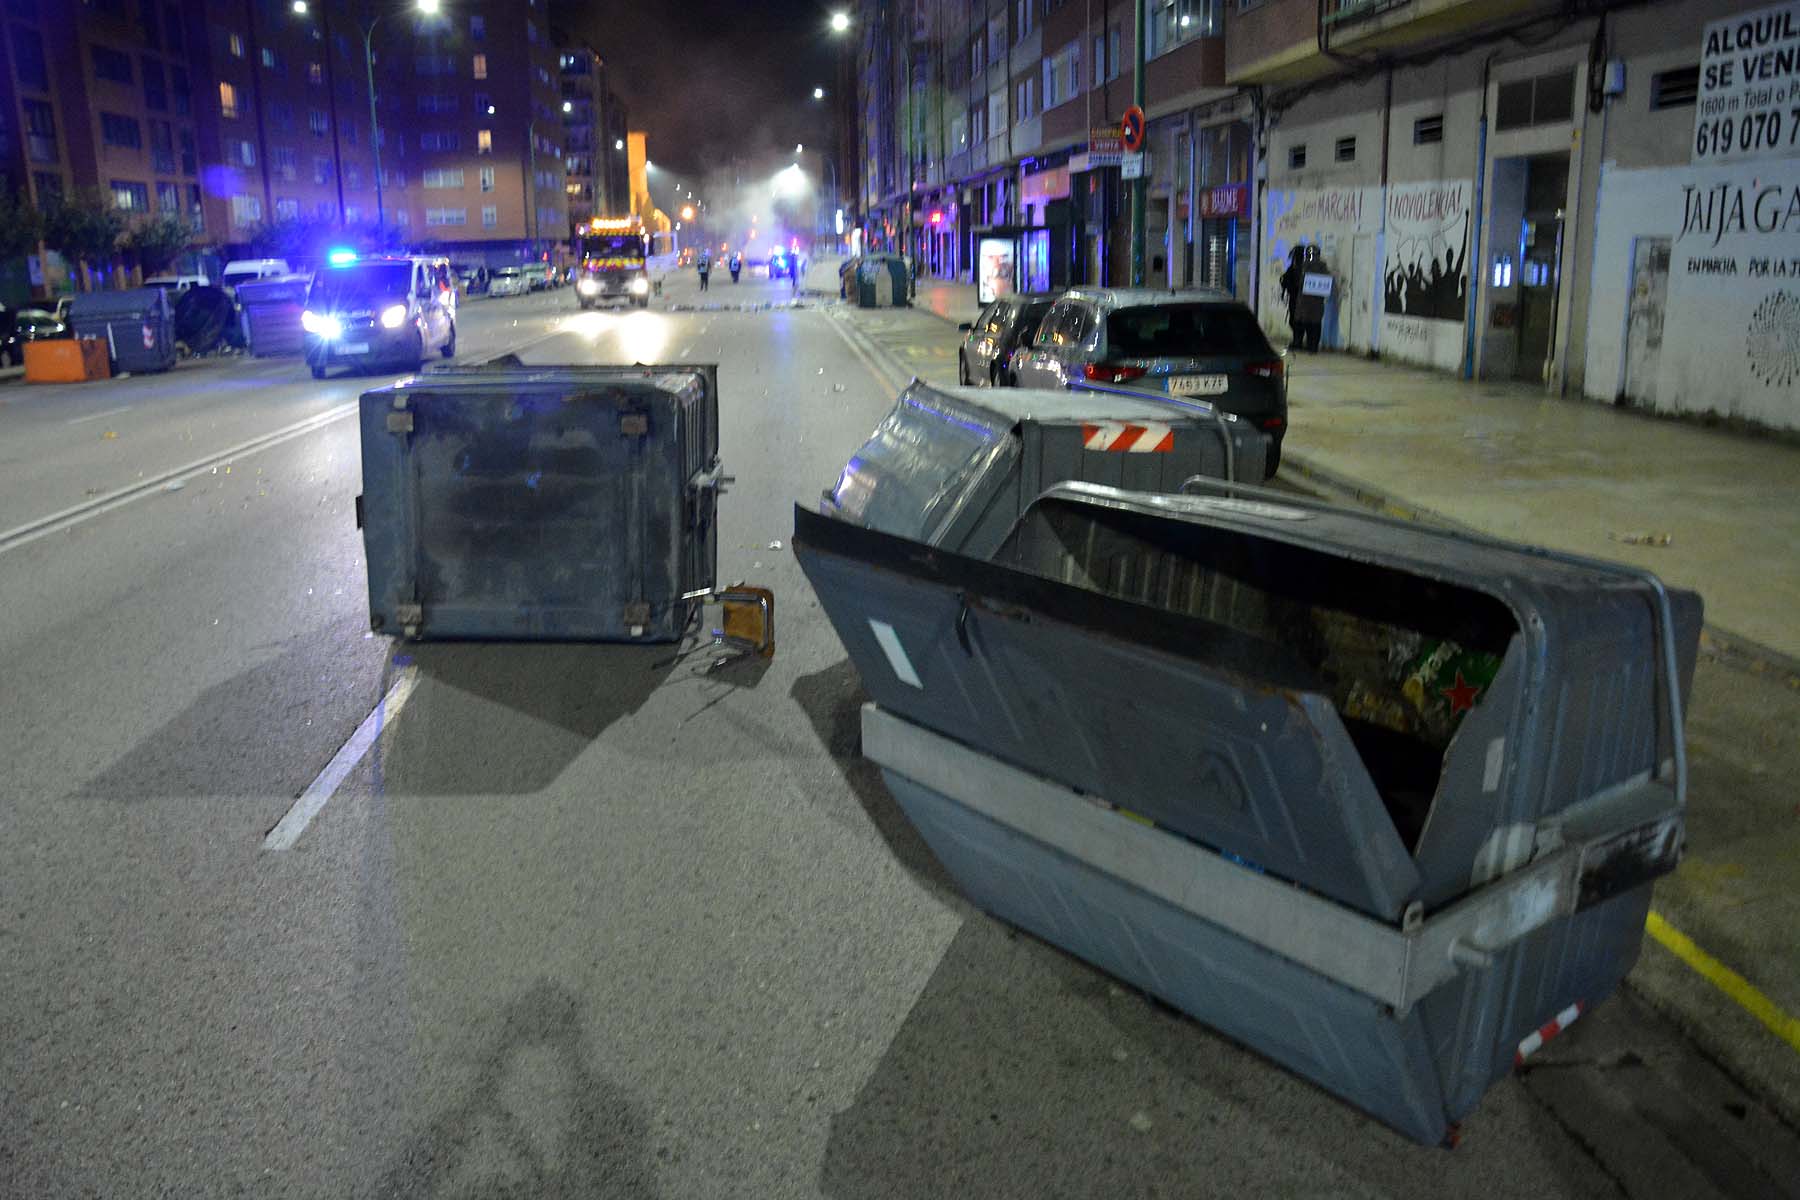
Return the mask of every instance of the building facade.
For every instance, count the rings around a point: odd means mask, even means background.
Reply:
[[[1784,98],[1800,93],[1800,4],[1710,0],[1569,6],[1554,0],[1227,0],[1218,4],[1150,1],[1146,53],[1148,283],[1222,285],[1247,301],[1276,338],[1289,335],[1282,275],[1295,251],[1316,248],[1333,276],[1325,344],[1481,378],[1537,380],[1553,390],[1658,410],[1707,413],[1783,429],[1800,428],[1800,116]],[[869,238],[914,254],[928,273],[975,282],[985,231],[1020,229],[1020,286],[1125,280],[1125,207],[1115,130],[1131,89],[1131,4],[866,1],[859,12],[859,204]]]
[[[591,48],[564,44],[559,54],[561,90],[564,113],[565,188],[570,226],[579,226],[595,217],[617,217],[629,214],[629,185],[625,139],[627,126],[622,99],[608,87],[605,60]]]

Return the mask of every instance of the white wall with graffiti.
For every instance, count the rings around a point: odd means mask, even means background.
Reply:
[[[1800,157],[1715,166],[1684,166],[1621,170],[1608,163],[1602,168],[1586,351],[1585,393],[1593,399],[1626,402],[1661,412],[1716,414],[1788,430],[1800,430]]]
[[[1334,281],[1334,293],[1327,305],[1322,344],[1328,348],[1361,352],[1372,348],[1374,323],[1379,312],[1379,237],[1383,191],[1377,186],[1336,186],[1319,188],[1270,188],[1265,192],[1263,258],[1260,280],[1259,313],[1264,327],[1279,340],[1292,336],[1280,280],[1295,247],[1319,246]]]
[[[1380,348],[1384,356],[1447,370],[1458,369],[1464,358],[1466,319],[1469,304],[1472,179],[1393,184],[1387,190]]]

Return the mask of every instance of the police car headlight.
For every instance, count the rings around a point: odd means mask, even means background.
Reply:
[[[631,281],[630,286],[630,291],[634,294],[640,295],[647,294],[649,290],[649,285],[648,281],[640,277]]]
[[[340,321],[333,317],[314,313],[309,310],[302,313],[301,323],[305,331],[325,339],[334,339],[340,336],[342,329]]]
[[[407,315],[407,307],[403,304],[393,304],[382,310],[379,319],[383,328],[390,329],[396,329],[401,326]]]
[[[578,281],[577,290],[579,294],[589,296],[598,294],[601,289],[598,281],[585,278]]]

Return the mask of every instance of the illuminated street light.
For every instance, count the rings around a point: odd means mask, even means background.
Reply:
[[[695,209],[691,204],[681,207],[680,214],[683,220],[690,221],[695,218]]]
[[[849,30],[851,22],[848,14],[840,11],[831,14],[829,25],[831,32],[841,34]]]
[[[291,8],[294,14],[303,16],[308,14],[308,7],[307,0],[293,0]]]
[[[572,112],[573,107],[572,102],[565,100],[562,104],[562,111],[566,114]]]
[[[625,142],[621,139],[615,139],[615,151],[623,151],[625,148]]]
[[[424,15],[437,15],[440,7],[439,0],[417,0],[417,10]]]
[[[803,145],[797,142],[794,153],[799,154],[803,152]]]
[[[814,100],[822,100],[825,95],[825,90],[821,87],[815,87],[812,94]]]

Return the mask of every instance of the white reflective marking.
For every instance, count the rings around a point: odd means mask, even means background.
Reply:
[[[1504,765],[1505,737],[1496,737],[1489,741],[1486,753],[1483,780],[1483,792],[1490,793],[1496,791],[1500,783]]]
[[[416,686],[418,668],[410,666],[403,669],[383,699],[362,722],[333,758],[265,837],[262,849],[278,851],[291,849],[344,780],[377,742],[386,726],[399,715]]]
[[[84,423],[130,411],[133,406],[128,405],[80,417],[68,419],[65,424],[72,425]]]
[[[869,624],[896,677],[912,687],[922,689],[923,685],[912,664],[893,625],[870,618]]]

